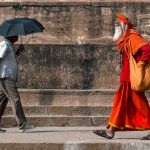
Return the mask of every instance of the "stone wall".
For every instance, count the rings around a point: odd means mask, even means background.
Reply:
[[[22,38],[23,43],[25,44],[26,50],[19,58],[19,65],[20,73],[18,86],[22,88],[51,88],[74,89],[81,89],[110,88],[114,88],[118,87],[119,75],[118,69],[119,57],[116,46],[112,41],[112,37],[114,29],[115,13],[121,12],[127,15],[135,28],[147,39],[150,40],[150,31],[149,33],[150,25],[150,3],[147,1],[134,1],[130,2],[124,1],[125,2],[114,1],[109,2],[89,1],[80,3],[80,1],[68,2],[40,1],[42,2],[28,2],[16,3],[4,1],[0,3],[0,24],[6,19],[9,19],[15,17],[33,17],[40,21],[45,26],[45,32],[27,36]]]
[[[38,45],[26,46],[26,49],[29,50],[19,57],[20,71],[20,87],[27,88],[51,88],[74,89],[85,89],[110,88],[115,87],[118,82],[117,78],[118,74],[117,69],[118,59],[116,59],[116,51],[114,45],[108,45],[104,44],[99,45],[93,44],[86,44],[84,45],[62,45],[64,46],[56,45]]]

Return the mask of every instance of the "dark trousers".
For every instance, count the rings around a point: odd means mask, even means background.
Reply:
[[[25,117],[21,102],[20,101],[20,97],[16,86],[16,82],[12,80],[6,79],[0,79],[0,119],[1,119],[7,105],[8,101],[9,100],[12,106],[12,109],[16,119],[18,125],[23,124],[21,123],[26,122],[26,117]]]

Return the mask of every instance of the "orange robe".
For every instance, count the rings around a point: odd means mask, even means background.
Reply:
[[[132,49],[132,54],[134,55],[139,58],[138,59],[140,61],[139,56],[137,56],[136,55],[140,52],[137,51],[143,46],[148,44],[135,30],[131,29],[124,33],[123,36],[117,42],[117,43],[119,50],[123,55],[123,61],[121,75],[120,86],[114,98],[114,101],[112,111],[109,119],[107,128],[111,127],[110,126],[114,127],[119,130],[139,130],[150,129],[150,107],[147,99],[145,96],[144,92],[136,92],[131,89],[130,81],[129,76],[130,71],[129,66],[129,61],[128,57],[129,49]]]

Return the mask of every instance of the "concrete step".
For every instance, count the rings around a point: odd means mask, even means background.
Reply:
[[[116,92],[116,90],[114,89],[104,89],[86,90],[71,90],[53,89],[19,89],[20,97],[21,95],[21,100],[23,105],[62,105],[68,105],[75,106],[85,105],[89,106],[96,105],[112,105],[113,101],[113,98]],[[150,92],[147,92],[146,94],[150,99]]]
[[[17,128],[11,128],[5,129],[8,131],[4,134],[0,134],[0,149],[7,150],[149,150],[150,148],[150,141],[146,140],[148,141],[141,140],[141,138],[149,133],[148,131],[136,131],[116,132],[114,139],[110,140],[98,136],[92,133],[94,132],[91,131],[98,129],[104,129],[104,127],[38,127],[34,129],[34,130],[23,133],[19,133]]]
[[[89,106],[94,105],[102,105],[107,104],[111,105],[112,104],[113,96],[115,92],[115,90],[105,89],[97,90],[72,90],[46,89],[20,89],[19,91],[21,98],[22,104],[25,105],[85,105]]]
[[[85,116],[107,115],[109,115],[111,111],[112,106],[104,106],[106,105],[98,106],[67,106],[61,105],[63,106],[56,106],[44,105],[36,106],[26,105],[24,106],[23,107],[24,111],[26,115],[55,115],[76,116],[76,115]],[[12,110],[11,106],[7,106],[5,111],[5,115],[11,115],[13,113]]]
[[[108,120],[108,115],[90,116],[69,116],[55,115],[57,116],[51,115],[29,115],[31,116],[26,116],[29,123],[37,124],[39,126],[93,126],[106,125],[106,124]],[[10,115],[9,115],[2,117],[2,121],[1,125],[4,127],[11,127],[16,126],[16,122],[14,116]]]

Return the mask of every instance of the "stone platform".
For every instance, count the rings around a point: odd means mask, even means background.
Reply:
[[[91,132],[95,129],[102,129],[105,127],[37,127],[33,130],[25,133],[19,133],[17,128],[8,128],[6,133],[1,133],[0,136],[0,149],[7,150],[149,150],[150,148],[150,141],[146,140],[141,140],[141,138],[149,133],[149,131],[141,131],[117,132],[114,139],[112,140],[108,140],[102,137],[100,137],[96,135]]]

